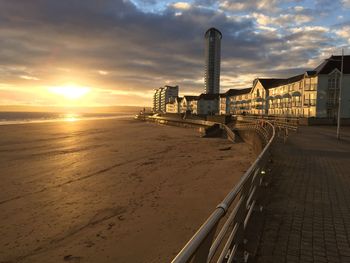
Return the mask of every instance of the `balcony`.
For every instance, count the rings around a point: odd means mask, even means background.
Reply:
[[[317,89],[317,84],[306,84],[304,90],[307,91],[316,91]]]
[[[293,101],[292,104],[293,107],[301,107],[301,101]]]
[[[304,106],[316,106],[316,99],[305,99],[304,102]]]

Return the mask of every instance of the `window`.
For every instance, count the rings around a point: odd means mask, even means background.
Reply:
[[[327,110],[329,113],[328,115],[329,117],[336,116],[337,113],[339,95],[340,81],[340,73],[338,72],[334,72],[330,75],[329,76],[328,80],[327,99]]]

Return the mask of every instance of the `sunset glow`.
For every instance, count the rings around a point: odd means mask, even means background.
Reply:
[[[81,87],[72,85],[68,85],[66,86],[50,87],[49,90],[52,93],[62,96],[67,99],[74,100],[80,99],[88,93],[90,92],[90,88],[86,87]]]

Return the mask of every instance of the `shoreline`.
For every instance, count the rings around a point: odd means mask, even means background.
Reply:
[[[89,120],[118,119],[123,119],[123,118],[127,119],[131,118],[135,116],[134,114],[124,114],[126,115],[112,116],[90,117],[80,117],[74,118],[76,117],[71,118],[67,118],[49,119],[40,120],[40,119],[34,120],[30,120],[10,121],[0,121],[0,126],[11,125],[30,124],[44,123],[61,122],[72,122]]]

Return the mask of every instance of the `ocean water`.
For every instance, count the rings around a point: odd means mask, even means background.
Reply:
[[[64,121],[68,122],[72,122],[81,120],[85,120],[117,118],[124,118],[133,117],[133,114],[129,113],[70,113],[66,113],[44,112],[0,112],[0,125],[8,125],[19,124],[32,123],[53,122]]]

